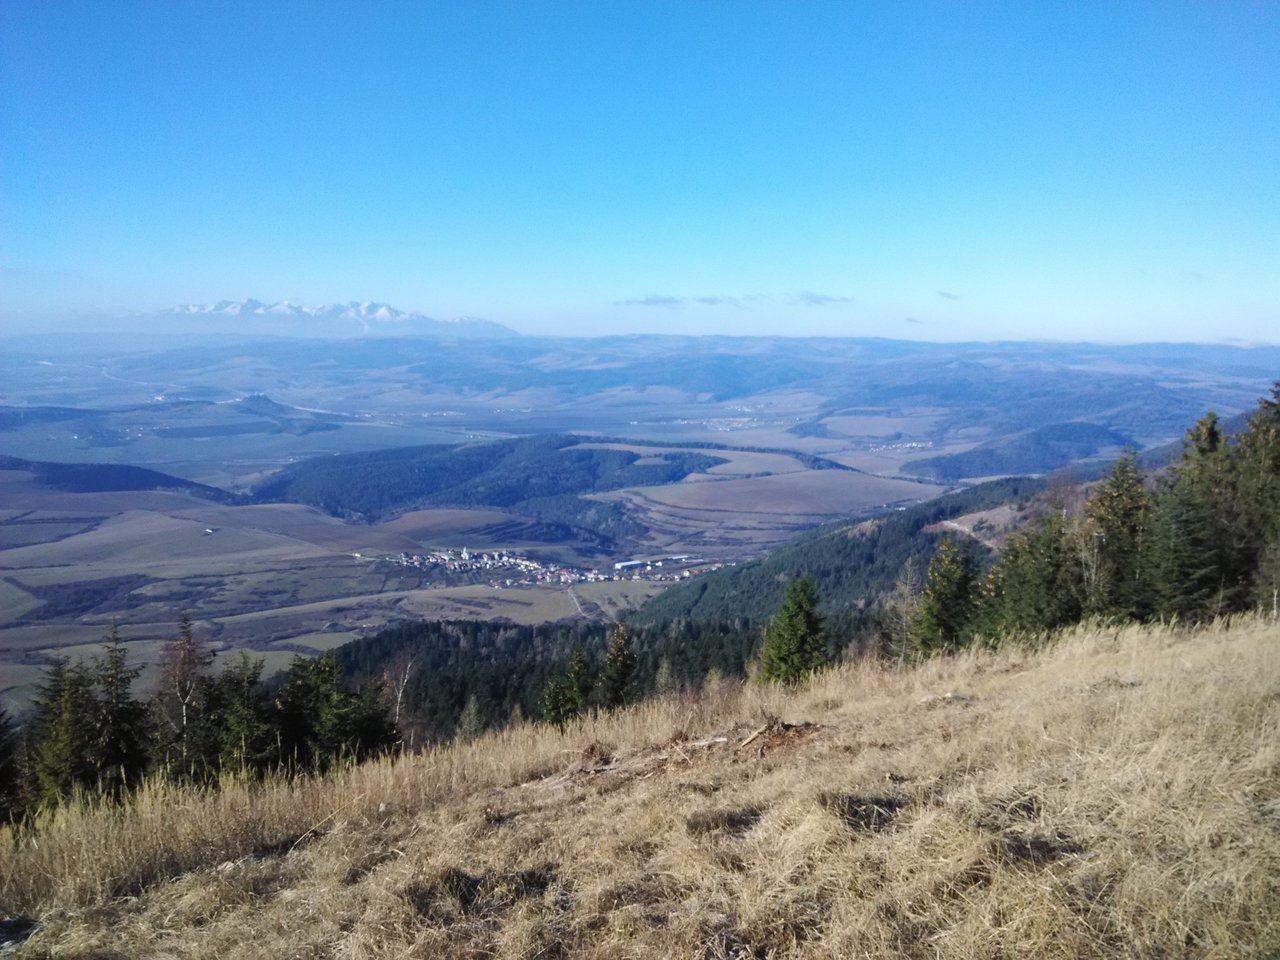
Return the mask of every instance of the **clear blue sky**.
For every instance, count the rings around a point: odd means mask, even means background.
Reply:
[[[249,297],[314,303],[374,299],[441,317],[478,315],[530,332],[680,331],[981,338],[1280,340],[1280,2],[891,2],[590,0],[586,2],[41,2],[0,2],[0,307],[9,318]]]

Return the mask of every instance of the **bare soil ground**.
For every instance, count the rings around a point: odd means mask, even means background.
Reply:
[[[71,807],[41,821],[35,833],[0,844],[0,915],[35,921],[15,957],[688,957],[693,958],[1270,957],[1280,946],[1280,625],[1248,619],[1204,629],[1084,628],[1042,648],[970,653],[902,670],[871,662],[841,666],[795,692],[719,681],[699,696],[675,696],[577,723],[564,734],[531,725],[293,785],[233,783],[199,794],[153,784],[121,808]]]

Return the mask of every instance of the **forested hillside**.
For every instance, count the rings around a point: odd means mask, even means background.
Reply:
[[[549,684],[569,671],[576,652],[583,707],[597,705],[596,690],[607,659],[611,627],[595,623],[522,626],[475,621],[409,621],[338,648],[335,655],[345,674],[356,684],[384,681],[400,704],[401,728],[415,731],[418,742],[451,736],[460,729],[504,726],[514,717],[541,718],[544,714],[544,696]],[[625,700],[642,699],[662,690],[701,687],[710,671],[723,676],[742,676],[761,639],[760,625],[742,619],[630,629],[628,641],[635,663],[626,685]]]
[[[634,486],[672,483],[725,461],[703,453],[658,453],[644,458],[631,451],[579,446],[580,438],[564,435],[542,435],[492,442],[450,446],[431,445],[310,459],[285,467],[256,488],[253,497],[260,502],[282,501],[309,504],[336,516],[373,521],[406,511],[430,506],[494,507],[526,512],[544,521],[587,530],[608,540],[640,532],[619,505],[582,500],[579,496]]]
[[[632,622],[648,624],[684,619],[702,622],[737,618],[761,621],[771,616],[781,601],[788,579],[808,575],[814,582],[824,611],[849,613],[872,605],[879,596],[891,590],[903,567],[910,561],[923,573],[938,538],[919,535],[923,528],[956,516],[1030,498],[1044,490],[1046,481],[1032,478],[1015,478],[985,483],[869,521],[831,523],[804,535],[760,559],[709,573],[651,599],[633,616]]]
[[[1096,455],[1105,450],[1133,446],[1133,440],[1124,433],[1086,422],[1067,422],[1048,425],[963,452],[913,461],[904,464],[903,472],[944,481],[953,481],[965,478],[1015,474],[1046,473]]]
[[[0,470],[26,471],[32,473],[36,482],[43,486],[64,492],[85,493],[160,490],[179,490],[220,502],[234,502],[237,498],[223,490],[146,468],[126,464],[66,463],[35,461],[0,455]]]
[[[1179,462],[1157,475],[1145,475],[1133,454],[1121,458],[1077,511],[1060,502],[1040,522],[1008,540],[997,563],[984,572],[968,544],[950,541],[936,554],[913,618],[911,642],[920,653],[956,649],[977,639],[1043,633],[1090,618],[1114,621],[1203,621],[1253,608],[1280,610],[1280,387],[1279,383],[1237,434],[1226,433],[1212,412],[1188,431]]]

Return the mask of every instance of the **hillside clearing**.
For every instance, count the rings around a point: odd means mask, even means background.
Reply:
[[[719,682],[697,697],[671,697],[575,725],[565,734],[528,726],[290,786],[233,784],[210,796],[155,786],[123,809],[71,809],[43,823],[37,836],[0,852],[0,916],[32,916],[42,924],[16,956],[582,957],[1169,957],[1273,956],[1280,947],[1280,631],[1274,621],[1243,620],[1198,631],[1140,627],[1078,630],[1043,651],[974,652],[902,671],[867,662],[842,666],[795,693]]]

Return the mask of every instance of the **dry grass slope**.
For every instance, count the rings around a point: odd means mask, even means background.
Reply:
[[[150,788],[126,809],[71,809],[44,823],[36,837],[0,848],[0,911],[39,918],[41,926],[16,954],[22,957],[831,957],[1271,957],[1280,955],[1280,626],[1252,619],[1198,631],[1135,628],[1076,631],[1043,650],[977,652],[901,671],[866,663],[840,667],[793,694],[723,683],[697,699],[672,698],[582,723],[563,736],[531,726],[293,786],[232,784],[214,795]],[[766,715],[788,719],[741,746]]]

